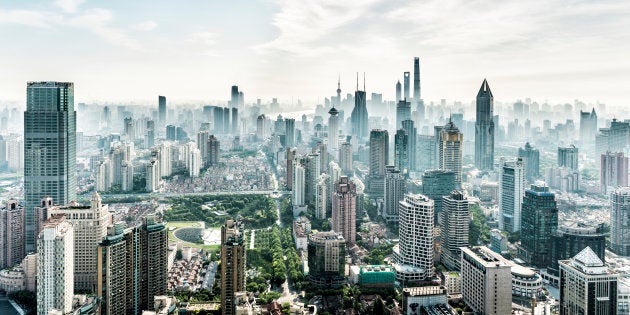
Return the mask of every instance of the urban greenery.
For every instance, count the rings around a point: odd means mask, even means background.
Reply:
[[[490,241],[490,229],[487,223],[487,219],[483,211],[479,205],[470,205],[470,211],[472,218],[469,225],[469,244],[473,245],[484,244],[488,244]]]

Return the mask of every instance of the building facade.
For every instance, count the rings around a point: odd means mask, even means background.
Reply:
[[[630,256],[630,226],[626,223],[630,214],[630,187],[617,187],[611,194],[610,231],[610,239],[611,245],[610,250],[621,256]]]
[[[531,185],[530,189],[526,190],[524,199],[523,200],[521,230],[521,245],[524,251],[524,260],[539,268],[546,268],[551,265],[551,255],[553,243],[553,233],[557,230],[558,224],[558,212],[557,203],[555,199],[555,194],[549,191],[549,187],[543,182],[540,181],[535,184]]]
[[[500,198],[499,202],[500,214],[500,218],[499,227],[504,230],[513,233],[521,230],[521,213],[522,205],[525,189],[525,166],[522,158],[518,157],[516,161],[509,161],[504,163],[501,172]]]
[[[244,224],[238,220],[228,219],[222,227],[221,231],[222,235],[221,242],[221,303],[222,313],[226,315],[231,315],[236,314],[235,292],[245,291],[245,253]]]
[[[445,267],[451,270],[459,270],[461,265],[461,247],[467,247],[468,245],[470,214],[468,200],[461,191],[455,190],[450,195],[442,197],[443,201],[443,211],[441,229],[441,255],[440,260]]]
[[[465,303],[472,308],[475,313],[491,315],[512,314],[512,298],[511,263],[500,255],[490,250],[484,246],[466,247],[461,248],[462,253],[461,264],[462,290],[462,298]]]
[[[308,261],[309,271],[308,278],[310,283],[316,286],[323,287],[337,287],[342,285],[345,281],[345,245],[346,241],[341,234],[333,231],[327,232],[319,232],[308,235]]]
[[[332,230],[338,233],[349,243],[356,243],[356,223],[357,189],[355,183],[346,176],[341,176],[338,182],[335,183],[335,191],[332,197]]]
[[[485,78],[476,97],[476,111],[475,134],[475,166],[481,170],[492,170],[494,163],[494,153],[495,127],[493,119],[493,95]]]

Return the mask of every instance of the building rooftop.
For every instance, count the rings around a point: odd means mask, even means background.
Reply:
[[[599,267],[604,266],[604,264],[600,258],[594,252],[588,245],[586,248],[585,248],[573,258],[575,261],[579,262],[585,266],[590,267]]]
[[[419,296],[440,295],[445,295],[447,294],[447,290],[445,287],[441,286],[425,286],[421,287],[413,287],[403,288],[403,295],[408,296]]]

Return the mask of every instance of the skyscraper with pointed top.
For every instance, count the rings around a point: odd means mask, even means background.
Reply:
[[[396,101],[400,101],[402,96],[402,87],[400,81],[398,80],[396,84]]]
[[[415,103],[421,102],[420,101],[421,97],[420,90],[420,66],[419,57],[414,57],[414,93],[413,98]]]
[[[338,119],[339,119],[338,115],[339,113],[337,109],[333,106],[329,111],[330,116],[328,120],[328,147],[331,151],[335,152],[339,149],[338,142],[338,136],[339,130]]]
[[[352,136],[356,137],[360,140],[365,140],[368,136],[368,114],[366,105],[365,78],[364,79],[364,90],[362,91],[359,90],[358,81],[358,72],[357,75],[357,89],[355,93],[355,105],[353,109],[351,114],[351,118]]]
[[[476,99],[476,113],[475,136],[475,166],[481,170],[492,170],[494,161],[494,140],[495,128],[493,120],[493,95],[486,79],[484,79]]]
[[[338,83],[338,87],[336,91],[337,94],[336,99],[336,104],[332,104],[334,105],[332,106],[337,105],[339,107],[341,104],[341,95],[340,80],[340,76],[339,74]]]
[[[405,100],[409,100],[410,98],[410,72],[404,72],[404,87],[403,85],[404,91],[404,98]]]

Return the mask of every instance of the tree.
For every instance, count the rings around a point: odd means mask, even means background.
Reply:
[[[181,249],[178,249],[176,252],[175,258],[176,260],[180,260],[183,259],[183,255]]]

